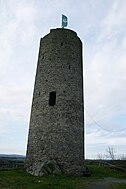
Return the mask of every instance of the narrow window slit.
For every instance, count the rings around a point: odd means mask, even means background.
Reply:
[[[56,93],[57,92],[53,91],[49,93],[49,104],[50,106],[54,106],[56,103]]]

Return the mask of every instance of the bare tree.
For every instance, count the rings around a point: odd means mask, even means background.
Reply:
[[[119,159],[122,160],[126,160],[126,154],[121,154],[120,156],[119,154]]]
[[[108,154],[105,154],[106,158],[109,159],[115,160],[116,159],[115,156],[115,151],[113,147],[108,146],[107,150],[106,148],[106,153]]]
[[[99,161],[99,167],[101,165],[103,161],[105,156],[103,155],[105,154],[99,153],[98,153],[97,157]]]
[[[104,154],[100,153],[98,153],[97,157],[99,160],[103,160],[105,156]]]

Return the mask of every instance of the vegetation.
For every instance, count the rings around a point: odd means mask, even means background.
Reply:
[[[0,168],[13,168],[24,167],[25,157],[22,157],[18,156],[20,157],[16,156],[17,157],[13,156],[10,156],[12,155],[8,156],[7,155],[5,156],[0,155]]]
[[[105,165],[98,166],[98,164],[92,164],[94,165],[89,165],[89,168],[93,174],[93,177],[91,178],[95,178],[99,179],[107,177],[119,178],[122,179],[126,178],[126,173],[120,172],[109,168],[104,166]]]
[[[111,160],[126,160],[126,154],[119,154],[121,155],[118,154],[117,156],[116,151],[114,148],[115,147],[109,146],[108,146],[105,153],[104,154],[102,153],[98,153],[97,158],[100,160],[108,160],[106,159]]]
[[[126,189],[126,183],[114,183],[111,185],[112,189]]]
[[[93,161],[92,162],[88,162],[87,164],[92,173],[92,176],[90,177],[76,177],[68,176],[70,177],[64,176],[56,176],[40,177],[36,177],[29,174],[25,172],[26,171],[22,168],[12,169],[1,169],[0,172],[0,189],[86,189],[86,188],[90,189],[90,185],[97,181],[97,180],[105,177],[124,178],[122,179],[126,178],[125,173],[110,169],[110,168],[102,166],[103,165],[99,166],[99,164]],[[110,188],[113,189],[121,189],[126,188],[126,184],[121,184],[113,183]]]
[[[24,170],[20,169],[16,169],[14,170],[1,170],[0,173],[0,188],[3,189],[24,189],[62,189],[74,189],[78,188],[80,189],[89,183],[84,181],[88,180],[82,177],[75,177],[57,176],[39,177],[35,177],[25,172]]]

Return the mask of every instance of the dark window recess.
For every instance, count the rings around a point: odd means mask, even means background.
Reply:
[[[69,66],[69,71],[70,69],[70,64]]]
[[[54,91],[52,92],[50,92],[49,95],[49,104],[50,106],[54,106],[56,103],[56,92]]]
[[[39,95],[40,97],[40,93],[39,91]]]
[[[61,46],[63,46],[63,43],[61,41]]]

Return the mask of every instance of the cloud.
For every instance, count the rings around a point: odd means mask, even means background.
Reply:
[[[123,143],[125,144],[124,134],[125,132],[114,133],[112,134],[103,130],[94,123],[95,119],[104,129],[117,130],[125,128],[126,102],[126,91],[125,87],[126,79],[125,73],[126,67],[125,61],[126,57],[125,53],[126,49],[126,37],[125,33],[126,27],[126,5],[125,0],[120,1],[118,0],[113,1],[107,0],[104,2],[97,0],[83,1],[79,0],[77,4],[74,0],[60,2],[57,0],[48,0],[44,1],[26,0],[18,1],[12,0],[2,1],[0,3],[0,50],[0,105],[0,123],[1,147],[0,152],[25,153],[29,117],[36,67],[39,44],[39,39],[49,32],[50,28],[61,27],[61,13],[68,15],[69,27],[76,31],[84,44],[85,91],[85,103],[87,114],[86,112],[87,147],[88,153],[90,157],[100,151],[104,151],[104,150],[108,144],[117,145]],[[17,145],[18,138],[20,141]]]
[[[101,27],[101,34],[99,38],[99,40],[111,40],[116,37],[117,37],[118,34],[118,37],[121,36],[125,35],[126,25],[126,15],[125,13],[126,11],[125,0],[119,1],[120,0],[115,0],[112,5],[112,6],[109,11],[108,15],[106,16],[102,22]]]
[[[89,158],[98,158],[98,155],[99,153],[104,155],[105,153],[106,155],[106,149],[107,149],[109,145],[109,147],[113,147],[115,151],[117,156],[119,156],[121,154],[125,154],[125,153],[124,149],[126,144],[126,140],[125,136],[126,132],[122,131],[124,132],[116,133],[106,132],[102,130],[96,130],[92,129],[92,132],[86,135],[86,141],[87,145],[86,152],[86,157]]]
[[[86,134],[87,153],[87,157],[95,157],[97,152],[103,152],[106,146],[112,145],[116,148],[118,148],[118,153],[123,153],[123,149],[126,142],[124,135],[123,135],[126,131],[126,130],[121,131],[121,129],[125,129],[126,117],[126,87],[125,89],[126,77],[125,73],[126,67],[126,57],[125,53],[126,47],[126,37],[125,33],[126,27],[126,6],[126,2],[116,0],[109,7],[108,12],[100,22],[99,25],[99,30],[95,34],[95,39],[90,47],[91,49],[86,48],[86,53],[90,53],[91,50],[91,56],[87,56],[85,66],[85,102],[86,126],[87,136]],[[105,131],[107,128],[110,132]],[[116,130],[118,132],[112,132]]]
[[[34,73],[33,69],[35,69],[35,53],[31,53],[33,48],[30,46],[34,43],[35,37],[37,34],[37,28],[35,24],[36,18],[36,10],[33,5],[34,5],[32,0],[30,4],[23,1],[15,1],[11,0],[5,2],[1,0],[0,13],[1,11],[0,25],[3,27],[0,27],[0,60],[1,58],[0,67],[0,92],[1,90],[0,97],[0,124],[1,146],[1,153],[5,152],[5,150],[7,154],[12,148],[12,154],[15,147],[15,154],[20,145],[22,144],[22,150],[19,150],[24,153],[23,145],[25,145],[27,132],[31,101],[33,87],[32,89]],[[31,64],[31,60],[34,61],[33,65]],[[18,138],[20,142],[18,144]],[[32,72],[32,75],[29,73]],[[28,50],[31,49],[31,51]]]
[[[85,91],[86,97],[86,105],[90,111],[96,118],[97,120],[108,119],[112,116],[114,116],[118,114],[121,114],[126,113],[125,109],[126,103],[126,90],[125,86],[126,80],[125,72],[126,68],[125,59],[126,61],[125,48],[125,36],[123,42],[123,38],[121,44],[118,43],[118,36],[112,38],[110,41],[106,40],[107,31],[103,31],[100,36],[104,36],[104,43],[102,39],[102,37],[100,41],[96,39],[96,43],[95,43],[93,48],[94,48],[92,57],[91,61],[87,67],[85,72],[86,76],[85,86],[86,93]],[[111,24],[110,20],[110,16],[108,15],[103,22],[108,23],[109,23],[108,29],[109,28],[111,32],[111,34],[113,34],[113,26],[115,30],[115,27]],[[117,13],[119,12],[120,8],[117,5],[118,1],[116,1],[116,5],[114,4],[114,8],[112,8],[111,13],[112,15],[115,14],[115,8]],[[126,15],[122,13],[120,17],[124,20],[125,16]],[[123,25],[121,23],[121,28],[125,28],[126,21],[124,24],[122,21]],[[119,26],[118,27],[118,22],[117,20],[116,30],[114,31],[117,31]],[[119,10],[117,10],[117,6],[118,7]],[[123,5],[121,4],[121,6],[125,6]],[[118,15],[115,16],[118,17]]]

